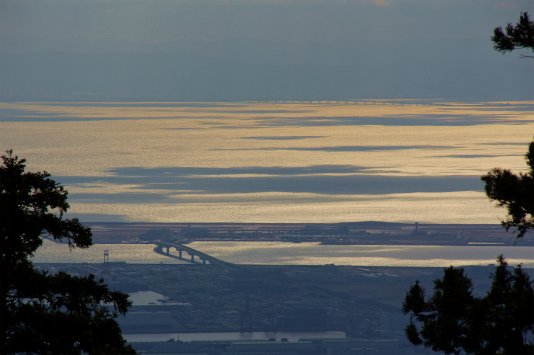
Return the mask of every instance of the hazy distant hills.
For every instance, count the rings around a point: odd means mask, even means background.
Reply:
[[[468,42],[451,44],[465,48],[464,56],[453,55],[446,49],[432,44],[408,43],[356,43],[351,41],[294,43],[275,43],[247,40],[230,40],[215,42],[182,42],[151,44],[142,47],[121,45],[114,51],[114,42],[100,43],[100,50],[83,54],[83,49],[66,44],[53,50],[42,48],[34,52],[0,51],[0,97],[1,101],[42,99],[59,100],[132,100],[223,101],[287,99],[296,100],[316,98],[323,99],[381,98],[444,98],[468,100],[524,100],[534,98],[534,85],[531,80],[534,73],[533,61],[517,59],[513,66],[505,65],[487,43],[483,45]]]

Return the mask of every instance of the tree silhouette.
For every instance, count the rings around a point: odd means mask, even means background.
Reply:
[[[513,273],[508,270],[506,260],[500,255],[495,273],[491,276],[493,280],[491,289],[484,298],[472,296],[472,282],[464,273],[464,269],[451,267],[445,270],[443,278],[434,281],[434,293],[428,300],[425,296],[425,290],[416,282],[407,294],[403,306],[403,312],[411,315],[410,323],[405,330],[408,340],[415,345],[420,345],[450,354],[534,354],[534,346],[532,339],[534,335],[534,284],[520,266],[516,267]],[[509,171],[497,168],[480,178],[486,183],[485,188],[487,196],[508,209],[508,217],[501,223],[507,230],[512,227],[517,227],[519,239],[529,230],[534,228],[534,141],[529,144],[526,160],[530,168],[529,172],[516,175]]]
[[[519,265],[511,273],[504,258],[500,254],[495,273],[490,276],[493,280],[491,288],[485,297],[476,297],[472,295],[472,282],[464,273],[463,268],[446,268],[442,279],[434,280],[434,293],[430,298],[426,298],[424,289],[416,282],[407,294],[402,309],[404,314],[410,313],[410,323],[405,330],[408,340],[415,345],[423,345],[435,351],[442,351],[449,354],[532,354],[534,350],[532,339],[534,332],[534,294],[533,283]]]
[[[30,260],[45,238],[68,241],[69,248],[86,248],[93,244],[90,228],[83,227],[77,219],[64,219],[63,214],[68,211],[67,191],[53,180],[47,172],[25,172],[25,160],[17,158],[9,151],[2,157],[3,163],[0,170],[0,354],[22,353],[27,354],[136,354],[124,339],[115,318],[120,314],[125,314],[131,304],[127,294],[109,290],[102,280],[95,280],[94,276],[76,277],[63,272],[52,274],[36,270]]]
[[[514,174],[509,170],[503,170],[497,167],[480,178],[485,182],[485,190],[488,197],[493,200],[497,201],[499,206],[505,206],[508,211],[508,216],[501,223],[504,228],[508,231],[511,227],[515,227],[518,233],[516,238],[522,238],[527,231],[534,228],[534,141],[530,143],[528,151],[525,157],[530,170],[526,173]]]
[[[435,351],[442,351],[448,354],[534,354],[534,284],[519,265],[511,273],[503,256],[499,255],[495,273],[491,275],[493,285],[485,297],[475,297],[472,293],[473,288],[471,279],[464,274],[463,268],[449,268],[445,270],[443,278],[434,280],[434,292],[430,299],[426,297],[424,288],[420,286],[418,280],[410,289],[406,296],[402,310],[404,314],[410,314],[410,323],[404,330],[409,341],[415,345],[423,345]],[[517,238],[523,237],[527,231],[534,228],[534,141],[530,143],[526,158],[530,170],[526,173],[514,174],[510,171],[496,168],[480,178],[485,182],[486,195],[508,209],[508,217],[500,223],[508,230],[512,227],[516,227],[518,232]],[[503,53],[519,48],[531,48],[534,52],[534,24],[529,18],[528,13],[522,13],[519,22],[516,26],[509,24],[506,28],[506,35],[500,28],[495,28],[492,39],[496,50]]]
[[[519,21],[516,25],[510,23],[506,26],[505,31],[500,27],[495,28],[493,36],[491,38],[494,44],[494,49],[502,53],[522,48],[530,48],[534,53],[534,22],[530,20],[528,13],[527,12],[521,13]],[[530,56],[522,55],[522,57],[529,57],[534,58],[534,56]]]
[[[501,222],[502,226],[508,231],[511,227],[516,227],[518,232],[517,238],[523,237],[527,231],[534,228],[534,141],[530,143],[528,151],[526,155],[527,164],[530,169],[529,173],[516,175],[507,170],[496,168],[480,178],[485,182],[485,190],[488,197],[493,200],[498,201],[499,206],[507,206],[509,217]],[[509,23],[506,28],[506,35],[500,26],[494,29],[494,34],[491,39],[494,43],[494,49],[502,53],[520,48],[530,48],[534,53],[534,22],[530,20],[528,13],[526,12],[520,14],[520,20],[515,26]],[[534,57],[522,55],[522,57]]]

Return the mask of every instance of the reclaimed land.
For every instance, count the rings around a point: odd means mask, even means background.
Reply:
[[[137,264],[122,262],[39,264],[40,268],[54,272],[61,270],[76,275],[94,274],[103,278],[111,288],[125,292],[152,291],[160,295],[162,299],[146,304],[134,304],[126,316],[117,318],[124,334],[248,332],[270,332],[293,331],[304,332],[343,331],[347,337],[330,343],[323,338],[318,350],[307,354],[323,353],[351,354],[355,352],[342,352],[337,347],[353,347],[379,348],[383,354],[413,354],[413,346],[407,342],[403,331],[410,319],[401,312],[403,300],[410,287],[417,279],[430,293],[434,280],[442,277],[444,268],[314,265],[240,265],[236,267],[196,263],[166,264]],[[498,225],[443,225],[367,222],[331,224],[253,224],[207,223],[203,224],[103,223],[87,223],[93,230],[95,243],[153,243],[157,240],[185,244],[195,241],[276,241],[297,243],[311,241],[327,244],[404,245],[458,245],[479,244],[532,245],[532,234],[518,241]],[[188,349],[196,346],[198,353],[205,354],[204,347],[222,346],[221,355],[239,345],[246,346],[235,342],[170,342],[134,343],[136,348],[149,354],[161,353],[158,347]],[[493,266],[467,266],[463,268],[473,282],[473,294],[482,296],[490,289]],[[254,345],[266,350],[260,354],[273,353],[268,346],[282,346],[279,342]],[[299,350],[283,354],[302,354]],[[534,269],[526,269],[532,278]]]
[[[227,268],[206,264],[133,264],[122,262],[106,263],[38,264],[40,268],[53,272],[61,270],[76,275],[93,274],[103,278],[110,288],[129,293],[140,291],[151,291],[162,295],[160,300],[151,304],[134,305],[126,316],[118,319],[124,333],[236,332],[315,331],[340,331],[366,339],[403,337],[403,330],[410,320],[401,313],[403,300],[411,285],[418,279],[426,289],[432,290],[432,281],[442,276],[443,268],[406,267],[308,266],[242,265],[238,268]],[[494,267],[484,266],[466,266],[465,271],[473,280],[475,294],[482,294],[490,288],[489,274],[494,271]]]
[[[413,224],[378,222],[352,222],[352,223],[318,224],[228,223],[205,223],[201,224],[183,223],[85,223],[92,228],[95,243],[113,244],[118,243],[145,243],[157,240],[186,244],[196,241],[261,241],[300,242],[319,242],[323,244],[360,245],[448,245],[491,244],[526,246],[534,245],[534,233],[530,233],[521,240],[517,240],[512,232],[506,232],[500,225],[462,224]]]

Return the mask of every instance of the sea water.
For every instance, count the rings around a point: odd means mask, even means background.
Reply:
[[[27,159],[27,168],[32,171],[46,170],[69,190],[70,216],[86,221],[192,222],[325,223],[367,221],[438,223],[443,224],[498,224],[507,212],[487,199],[480,176],[496,166],[526,172],[524,156],[534,133],[533,102],[461,104],[457,103],[387,102],[367,100],[369,104],[341,104],[207,103],[202,105],[183,103],[0,103],[0,141],[4,150],[13,148],[16,155]]]
[[[361,266],[436,267],[495,264],[498,254],[504,254],[510,265],[522,264],[530,268],[534,268],[534,247],[500,246],[450,246],[356,245],[322,245],[316,243],[252,242],[194,242],[187,245],[224,261],[239,264],[290,265],[324,265],[328,264]],[[109,260],[113,262],[171,264],[186,263],[189,261],[173,259],[153,252],[155,245],[149,244],[96,244],[88,249],[74,249],[70,252],[67,245],[55,243],[47,240],[32,260],[37,263],[76,263],[80,262],[97,263],[103,262],[104,251],[108,250]],[[171,254],[179,254],[174,250],[170,249]]]

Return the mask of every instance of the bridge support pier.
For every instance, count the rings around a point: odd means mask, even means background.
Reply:
[[[183,258],[182,255],[182,250],[179,250],[179,258],[182,259]]]

